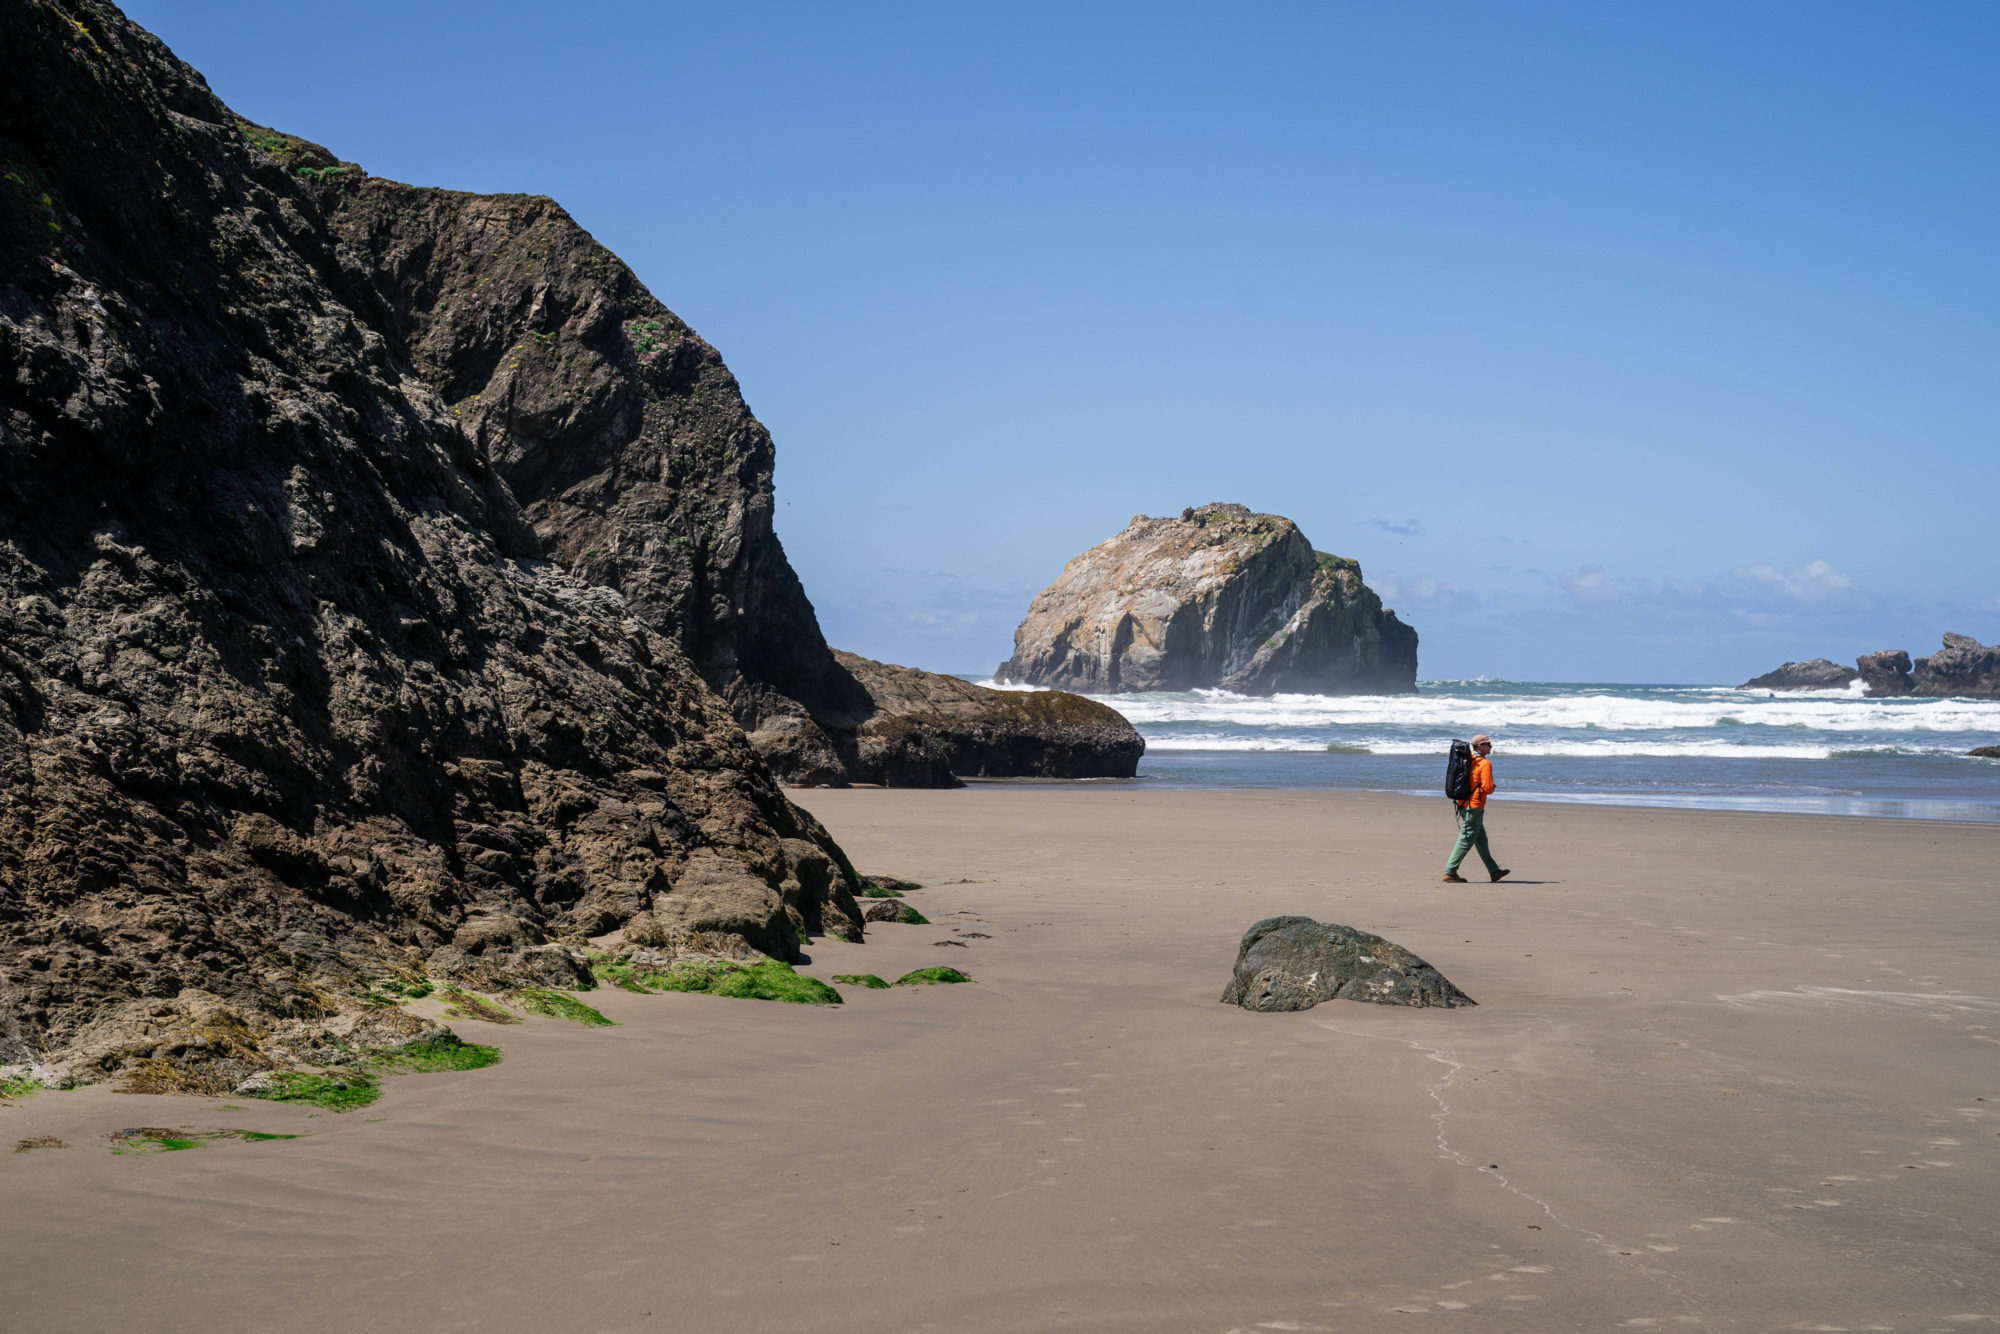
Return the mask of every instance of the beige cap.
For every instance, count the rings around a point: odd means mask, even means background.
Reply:
[[[1491,737],[1482,733],[1474,736],[1469,744],[1475,748],[1483,744],[1491,745]]]

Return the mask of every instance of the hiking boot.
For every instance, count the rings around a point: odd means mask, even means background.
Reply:
[[[1500,869],[1490,873],[1490,881],[1495,882],[1500,881],[1512,872],[1508,869]]]
[[[1446,873],[1443,878],[1443,883],[1448,883],[1461,884],[1468,883],[1465,878],[1455,873]]]

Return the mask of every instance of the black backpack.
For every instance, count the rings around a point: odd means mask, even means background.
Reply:
[[[1473,751],[1467,742],[1455,739],[1450,744],[1444,788],[1446,796],[1456,803],[1463,803],[1471,799],[1472,791]]]

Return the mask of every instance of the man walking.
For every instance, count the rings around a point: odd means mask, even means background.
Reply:
[[[1460,827],[1458,839],[1447,865],[1444,882],[1458,884],[1467,883],[1458,870],[1468,851],[1476,849],[1493,882],[1498,882],[1511,872],[1500,867],[1491,854],[1484,828],[1484,812],[1488,796],[1496,789],[1490,758],[1493,743],[1487,734],[1478,734],[1472,740],[1471,745],[1475,755],[1472,766],[1470,797],[1458,806]]]

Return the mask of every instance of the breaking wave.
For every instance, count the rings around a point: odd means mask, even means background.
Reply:
[[[1238,695],[1219,690],[1098,696],[1132,722],[1148,743],[1141,778],[1184,785],[1355,786],[1419,792],[1434,789],[1449,740],[1484,732],[1494,737],[1501,787],[1510,796],[1560,800],[1708,805],[1724,809],[1800,809],[1802,800],[1834,813],[1928,814],[1957,819],[2000,819],[2000,764],[1970,759],[1967,750],[2000,742],[2000,702],[1962,699],[1869,699],[1854,689],[1779,694],[1714,686],[1572,685],[1474,679],[1426,682],[1410,696]]]

